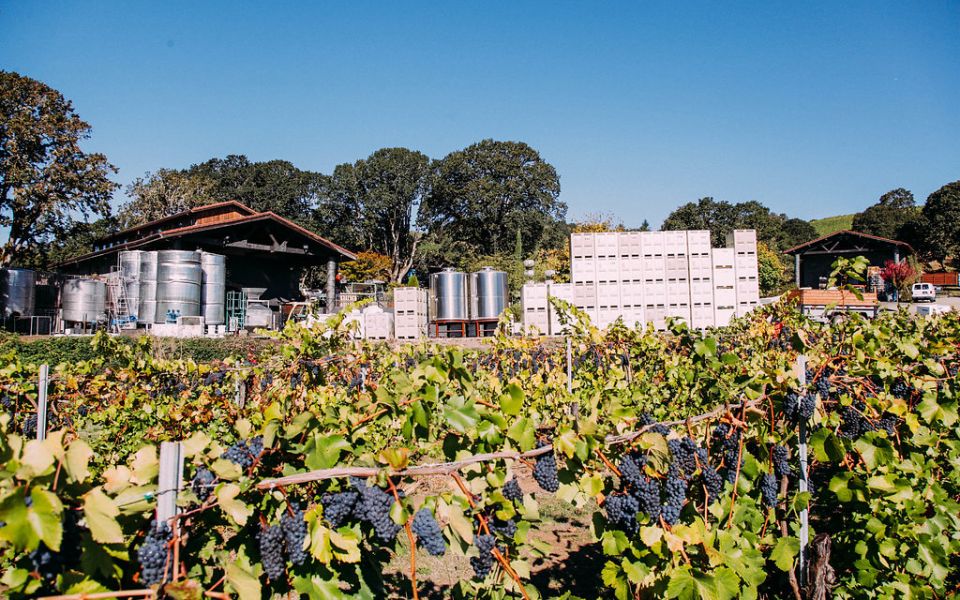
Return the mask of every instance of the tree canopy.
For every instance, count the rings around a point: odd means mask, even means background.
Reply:
[[[466,245],[477,255],[492,255],[511,250],[518,229],[522,234],[523,251],[528,252],[558,237],[566,213],[566,205],[559,200],[560,182],[555,168],[541,158],[538,152],[525,143],[498,141],[487,139],[446,156],[436,164],[432,179],[432,188],[421,206],[418,223],[426,230],[435,250],[451,249],[455,253],[458,246]],[[436,256],[442,260],[451,256],[440,253]]]
[[[52,241],[64,239],[75,223],[91,216],[109,216],[111,195],[117,185],[108,178],[116,169],[103,154],[83,152],[79,142],[90,137],[91,126],[74,113],[72,103],[59,92],[38,81],[14,72],[0,71],[0,227],[9,228],[8,240],[0,249],[0,264],[4,265],[45,256]]]
[[[424,154],[404,148],[384,148],[373,153],[368,158],[337,166],[325,186],[321,201],[314,213],[314,221],[320,230],[341,243],[387,255],[391,261],[390,280],[400,283],[413,264],[421,234],[414,230],[414,214],[429,189],[432,162]]]
[[[897,188],[882,195],[876,204],[855,215],[852,226],[853,230],[890,239],[903,239],[904,226],[916,220],[920,214],[912,193],[904,188]]]
[[[816,232],[809,224],[798,219],[788,219],[786,215],[771,212],[769,208],[756,201],[749,201],[735,204],[725,201],[717,201],[710,197],[705,197],[696,202],[691,202],[678,207],[667,217],[662,226],[662,230],[709,230],[711,234],[711,241],[714,247],[725,247],[727,235],[735,229],[756,229],[758,239],[768,244],[772,250],[780,251],[816,237]]]
[[[949,256],[960,256],[960,181],[954,181],[943,186],[929,195],[921,211],[926,230],[924,234],[925,247],[931,255],[939,259]]]

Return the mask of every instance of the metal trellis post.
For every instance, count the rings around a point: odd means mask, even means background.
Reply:
[[[37,422],[36,427],[36,439],[41,441],[45,439],[47,431],[48,409],[48,398],[49,366],[46,364],[42,364],[39,369],[38,388]]]
[[[808,508],[804,508],[800,513],[800,547],[798,563],[799,571],[799,583],[802,588],[806,585],[806,551],[809,540]],[[807,437],[807,422],[801,418],[799,428],[799,441],[798,448],[800,469],[799,488],[801,494],[808,491]],[[796,365],[798,379],[805,393],[807,384],[806,373],[807,357],[799,354]]]

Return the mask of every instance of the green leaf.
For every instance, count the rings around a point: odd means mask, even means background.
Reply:
[[[119,514],[119,510],[115,503],[98,488],[94,488],[84,496],[84,513],[87,524],[94,540],[102,544],[118,544],[124,542],[122,531],[116,519]]]
[[[683,565],[671,573],[666,593],[666,598],[677,598],[681,600],[697,600],[701,597],[698,584],[691,573],[689,566]]]
[[[468,403],[463,397],[455,397],[450,399],[444,407],[443,412],[445,419],[452,429],[460,433],[465,433],[471,428],[475,426],[479,418],[479,414],[473,403]]]
[[[252,566],[245,556],[232,559],[228,558],[224,562],[226,581],[227,586],[242,600],[260,600],[261,596],[261,586],[258,573],[259,568]]]
[[[771,560],[773,560],[778,568],[785,572],[789,571],[793,568],[794,560],[799,555],[800,543],[799,539],[792,537],[781,537],[778,540],[771,554]]]
[[[535,431],[528,418],[522,417],[514,422],[507,432],[507,436],[517,442],[522,452],[527,451],[532,449],[536,442]]]
[[[308,469],[315,470],[331,468],[337,464],[342,451],[350,448],[350,444],[340,435],[322,435],[318,433],[313,435],[310,445],[311,447],[305,456],[304,463]]]
[[[501,411],[508,416],[514,416],[519,415],[523,405],[524,395],[522,389],[515,384],[511,383],[506,386],[506,394],[502,396],[500,401]]]

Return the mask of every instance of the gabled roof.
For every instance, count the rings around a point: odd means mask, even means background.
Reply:
[[[146,246],[161,240],[177,238],[192,234],[257,222],[272,222],[296,232],[309,240],[334,252],[349,260],[356,260],[356,255],[352,252],[271,211],[257,213],[241,203],[234,201],[229,201],[194,208],[107,236],[97,242],[103,242],[113,239],[122,239],[134,236],[130,241],[114,244],[107,248],[89,253],[61,262],[59,266],[75,264],[122,250],[132,250]],[[163,223],[173,223],[191,215],[211,213],[224,208],[234,208],[240,215],[227,219],[214,222],[196,223],[162,230]],[[136,237],[137,233],[141,233],[141,237]]]
[[[848,235],[895,245],[906,248],[911,253],[915,253],[912,247],[907,243],[902,241],[885,238],[851,230],[841,230],[804,243],[784,251],[785,254],[794,254],[800,251],[834,237],[842,235]]]

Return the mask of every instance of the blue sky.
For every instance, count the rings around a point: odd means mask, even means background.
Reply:
[[[0,66],[41,80],[63,92],[95,130],[86,148],[104,152],[117,167],[121,184],[160,167],[184,167],[218,155],[245,154],[254,160],[287,159],[302,168],[325,172],[385,146],[407,146],[437,158],[484,138],[524,140],[557,168],[571,219],[605,211],[634,227],[647,218],[655,228],[674,207],[706,195],[730,201],[757,200],[793,216],[812,218],[861,210],[890,188],[910,188],[920,201],[943,184],[960,178],[960,2],[460,2],[249,2],[0,2],[0,7]]]

